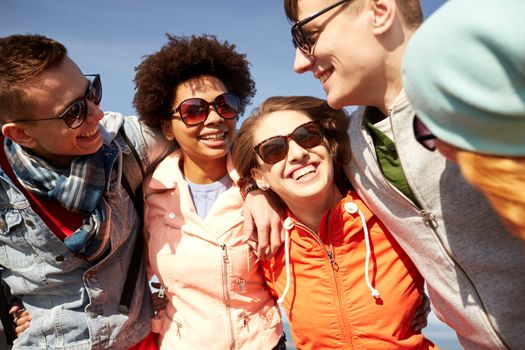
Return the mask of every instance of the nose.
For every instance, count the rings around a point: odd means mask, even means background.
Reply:
[[[215,125],[220,123],[224,120],[223,119],[218,113],[213,106],[210,106],[208,110],[208,115],[204,123],[206,125]]]
[[[288,144],[288,160],[290,163],[299,162],[303,160],[307,157],[308,153],[306,149],[302,147],[292,139],[291,139]]]
[[[293,68],[296,73],[300,74],[304,73],[308,71],[312,68],[313,63],[315,59],[313,55],[308,55],[306,54],[298,48],[296,48],[295,51],[295,55],[293,64]]]
[[[92,100],[87,99],[87,109],[86,121],[92,121],[98,123],[104,116],[104,112],[101,110],[100,105],[97,105],[91,101]]]

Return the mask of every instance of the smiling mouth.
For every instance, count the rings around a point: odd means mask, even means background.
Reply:
[[[99,131],[98,127],[90,131],[79,135],[78,138],[88,138],[92,137],[97,134],[98,130]]]
[[[322,73],[318,78],[323,85],[326,82],[333,72],[333,68]]]
[[[223,141],[226,137],[226,133],[220,133],[222,134],[217,134],[203,135],[199,137],[199,139],[207,141]]]
[[[315,173],[316,169],[313,165],[309,165],[307,166],[297,170],[292,173],[292,177],[294,180],[298,180],[308,175],[308,174]]]

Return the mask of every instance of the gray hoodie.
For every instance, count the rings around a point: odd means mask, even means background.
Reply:
[[[393,137],[408,182],[422,208],[415,205],[385,179],[378,165],[372,140],[363,124],[363,117],[367,108],[361,108],[352,114],[349,130],[353,157],[348,169],[348,174],[357,191],[376,215],[382,220],[416,265],[425,279],[434,310],[438,317],[455,330],[463,347],[467,349],[525,349],[525,246],[522,241],[508,233],[497,216],[483,196],[464,180],[456,164],[449,162],[437,152],[429,152],[415,141],[412,126],[414,113],[403,92],[389,110],[389,118],[393,131]]]

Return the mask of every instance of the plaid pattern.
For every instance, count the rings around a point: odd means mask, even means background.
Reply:
[[[36,195],[50,198],[56,200],[68,210],[86,215],[83,226],[63,241],[69,250],[90,260],[97,259],[107,250],[109,239],[105,225],[107,209],[107,204],[103,197],[108,181],[108,176],[115,160],[120,154],[118,146],[113,143],[109,145],[104,145],[97,153],[87,156],[81,156],[73,159],[69,168],[63,168],[27,152],[26,150],[6,137],[4,146],[6,155],[20,183],[29,191]],[[107,155],[111,155],[111,159],[107,159]]]

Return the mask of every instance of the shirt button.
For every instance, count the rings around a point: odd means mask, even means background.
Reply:
[[[55,257],[55,259],[57,262],[61,262],[64,261],[64,257],[61,255],[59,255]]]
[[[176,214],[174,213],[169,213],[168,216],[169,219],[175,219],[176,218]]]

